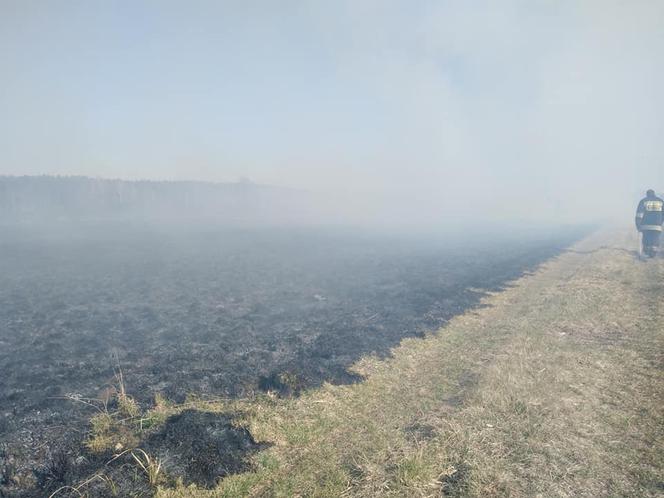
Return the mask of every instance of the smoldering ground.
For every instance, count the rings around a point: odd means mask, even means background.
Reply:
[[[98,461],[82,447],[94,410],[72,399],[96,399],[113,380],[116,366],[121,366],[128,393],[148,408],[157,394],[173,402],[183,402],[188,395],[207,397],[249,397],[266,390],[288,397],[323,382],[341,383],[361,381],[346,368],[365,354],[385,355],[404,337],[421,335],[436,329],[450,317],[479,303],[483,290],[498,288],[562,248],[581,233],[578,229],[522,232],[518,237],[496,233],[481,245],[472,237],[434,241],[347,230],[213,228],[125,226],[105,227],[79,229],[75,237],[18,229],[1,243],[3,284],[0,295],[2,313],[1,394],[3,461],[16,465],[15,473],[29,483],[59,451],[60,440],[79,441],[79,446],[64,453],[68,462],[84,455],[88,463]],[[71,465],[55,484],[72,484],[92,470],[88,465]],[[17,484],[8,477],[5,489],[17,489]],[[205,475],[205,483],[215,478]]]

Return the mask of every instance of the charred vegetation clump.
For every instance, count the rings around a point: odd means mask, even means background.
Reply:
[[[9,456],[4,448],[0,448],[0,486],[7,487],[16,484],[15,479],[17,475],[17,470],[15,462],[13,458]]]
[[[74,460],[75,458],[71,448],[59,448],[54,452],[49,454],[44,464],[35,469],[36,487],[46,492],[50,493],[61,487],[71,485],[76,476]]]
[[[267,376],[261,376],[258,380],[258,388],[265,392],[277,394],[283,397],[298,395],[307,385],[306,379],[300,374],[291,370],[278,372],[274,372]]]

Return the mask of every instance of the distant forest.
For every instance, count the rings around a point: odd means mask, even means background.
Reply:
[[[250,182],[225,183],[150,181],[130,181],[74,177],[46,176],[0,176],[0,221],[78,221],[106,219],[111,220],[135,219],[168,221],[187,220],[215,221],[227,223],[265,223],[304,222],[314,216],[315,209],[312,196],[303,191],[254,184]]]

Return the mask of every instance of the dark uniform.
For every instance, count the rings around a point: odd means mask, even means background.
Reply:
[[[655,257],[660,245],[664,221],[664,200],[656,196],[654,191],[649,190],[646,197],[640,201],[638,206],[635,220],[637,229],[642,233],[643,241],[643,252],[650,257]]]

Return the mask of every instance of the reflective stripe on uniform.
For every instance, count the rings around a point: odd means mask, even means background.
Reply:
[[[662,232],[664,228],[660,225],[642,225],[638,228],[642,231],[655,231]]]

